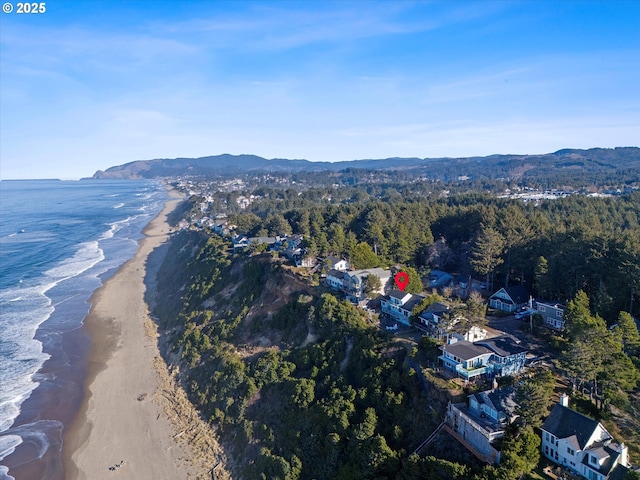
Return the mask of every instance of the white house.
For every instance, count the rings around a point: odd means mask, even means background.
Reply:
[[[382,312],[388,315],[394,320],[406,325],[410,325],[410,318],[413,308],[425,298],[421,295],[417,295],[403,292],[394,289],[390,291],[388,295],[381,298],[381,308]]]
[[[541,428],[542,440],[541,446],[542,452],[548,459],[589,480],[607,480],[622,479],[630,469],[630,465],[628,457],[628,448],[622,443],[615,442],[612,436],[601,423],[573,410],[568,407],[568,396],[564,393],[559,402],[553,409]]]
[[[380,279],[381,287],[375,293],[380,294],[384,294],[385,288],[391,276],[391,271],[380,268],[371,268],[373,269],[360,270],[356,270],[344,273],[342,290],[346,293],[347,299],[355,303],[365,300],[364,288],[366,283],[366,277],[370,275],[375,275]]]
[[[349,270],[350,266],[349,262],[346,260],[338,258],[334,256],[330,256],[325,259],[325,263],[329,269],[340,271],[345,271]]]
[[[364,292],[366,281],[366,277],[371,274],[376,275],[381,280],[381,286],[375,294],[384,294],[385,287],[391,276],[391,271],[379,268],[364,270],[358,270],[347,272],[340,271],[333,269],[327,272],[326,283],[334,289],[344,292],[348,300],[357,303],[365,299],[366,296]]]

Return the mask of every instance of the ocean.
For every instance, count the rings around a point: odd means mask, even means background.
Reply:
[[[26,469],[38,478],[52,478],[61,474],[62,432],[77,412],[82,400],[90,339],[81,327],[90,307],[88,301],[92,293],[124,263],[134,255],[143,229],[160,210],[167,198],[167,191],[160,182],[96,180],[68,181],[43,180],[33,181],[4,181],[0,181],[0,480],[12,479],[12,470]]]

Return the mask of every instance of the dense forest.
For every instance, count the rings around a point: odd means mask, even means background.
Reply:
[[[400,191],[394,186],[378,186],[370,193],[363,189],[315,189],[302,192],[261,188],[252,192],[261,198],[240,213],[232,214],[229,219],[241,232],[251,236],[275,235],[294,232],[305,235],[307,249],[311,255],[338,255],[350,259],[355,269],[400,264],[415,267],[420,271],[438,269],[481,278],[488,276],[492,287],[524,284],[536,297],[566,303],[581,289],[592,299],[592,308],[610,323],[615,323],[619,310],[639,311],[640,301],[635,293],[640,287],[640,192],[605,199],[577,195],[536,203],[496,197],[487,193],[470,193],[434,198],[417,193],[409,186]],[[209,213],[214,214],[233,202],[233,195],[225,193],[211,204]]]
[[[160,273],[158,316],[173,349],[168,360],[182,364],[182,382],[205,419],[217,428],[240,478],[326,479],[386,478],[505,479],[522,478],[538,464],[540,439],[535,432],[548,412],[555,379],[547,369],[519,381],[520,426],[507,434],[502,445],[503,460],[498,468],[450,456],[452,449],[442,448],[437,457],[410,455],[441,421],[447,397],[437,393],[436,382],[425,377],[425,365],[433,365],[438,353],[436,342],[425,338],[416,345],[379,331],[368,315],[269,254],[231,253],[229,239],[205,231],[178,233]],[[355,268],[400,265],[425,273],[431,268],[489,279],[495,286],[523,284],[539,297],[567,303],[567,334],[549,340],[557,358],[554,374],[564,376],[576,391],[590,395],[597,414],[605,415],[610,405],[635,411],[630,395],[637,389],[640,345],[631,312],[640,307],[636,293],[640,285],[640,192],[606,199],[576,195],[536,204],[479,193],[432,195],[418,183],[295,190],[261,187],[251,192],[257,199],[242,211],[235,209],[237,195],[249,192],[226,192],[213,195],[203,213],[203,197],[193,196],[181,211],[185,215],[212,215],[225,211],[238,231],[252,236],[303,233],[308,254],[346,256]]]

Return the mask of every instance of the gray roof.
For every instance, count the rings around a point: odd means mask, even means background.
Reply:
[[[421,302],[424,298],[424,297],[420,295],[412,294],[410,299],[403,305],[404,310],[412,311],[415,306]]]
[[[400,300],[404,299],[407,295],[411,295],[411,294],[403,292],[399,290],[396,289],[392,289],[388,294],[389,298],[394,298],[398,300]]]
[[[341,259],[337,257],[333,256],[328,256],[326,259],[326,261],[330,262],[333,266],[334,265],[340,261]]]
[[[583,458],[582,463],[606,476],[610,473],[616,462],[620,454],[617,450],[608,445],[606,446],[598,446],[595,448],[587,450],[587,454]],[[607,458],[603,463],[596,468],[588,462],[589,455],[595,455],[599,460]],[[619,444],[610,444],[613,446],[617,446]]]
[[[617,465],[613,470],[613,471],[608,478],[608,480],[623,480],[626,475],[629,471],[632,471],[632,469],[621,465]]]
[[[343,279],[345,275],[346,272],[340,271],[333,269],[332,269],[327,272],[327,276],[331,276],[339,279]]]
[[[511,387],[487,391],[472,395],[469,397],[475,397],[478,402],[482,404],[487,404],[495,410],[503,412],[508,416],[512,416],[515,412],[517,405],[515,401],[515,389],[512,385]]]
[[[474,344],[467,341],[459,341],[454,343],[441,346],[442,350],[450,353],[460,358],[464,361],[475,358],[481,355],[493,353],[489,349],[483,346]]]
[[[493,351],[501,357],[506,357],[508,356],[526,352],[526,350],[520,346],[511,338],[507,336],[501,336],[488,339],[477,341],[476,344],[485,346]]]
[[[271,245],[277,242],[277,238],[273,237],[253,237],[248,240],[252,243],[254,243],[258,244],[265,243]]]
[[[429,306],[426,310],[427,313],[430,313],[441,314],[449,310],[448,306],[440,302],[434,302],[433,304]]]
[[[598,426],[598,422],[582,414],[562,405],[556,404],[542,426],[542,429],[561,439],[570,437],[575,435],[581,450],[584,450],[587,442]]]
[[[348,272],[346,272],[350,278],[350,281],[355,281],[356,279],[358,284],[366,277],[371,274],[378,276],[382,280],[384,285],[385,278],[389,278],[391,274],[391,270],[385,270],[378,267],[364,270],[355,270]]]
[[[505,287],[505,289],[510,298],[517,304],[526,303],[529,299],[529,293],[527,289],[521,285],[516,286]]]

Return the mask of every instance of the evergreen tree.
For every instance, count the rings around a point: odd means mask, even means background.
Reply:
[[[379,259],[369,245],[364,242],[359,242],[349,253],[350,262],[353,269],[359,269],[373,268],[378,267],[380,263]]]
[[[424,288],[421,278],[419,274],[414,268],[410,267],[405,267],[401,270],[408,275],[408,283],[405,288],[404,292],[411,293],[419,293],[423,292]]]
[[[625,353],[632,355],[640,348],[640,336],[637,325],[632,316],[626,312],[620,312],[618,318],[617,326],[616,330],[620,333],[621,339]]]
[[[369,274],[365,279],[364,292],[367,298],[372,298],[376,294],[382,289],[382,285],[381,280],[377,275],[373,274]]]
[[[491,290],[493,290],[493,275],[496,267],[503,263],[501,256],[504,248],[504,240],[498,231],[490,227],[484,227],[478,235],[475,246],[472,251],[471,264],[477,273],[486,277],[487,285],[491,284]]]
[[[544,298],[550,298],[546,296],[549,295],[547,273],[548,275],[548,260],[543,256],[541,256],[537,259],[534,271],[535,277],[535,287],[538,293],[539,297]]]

